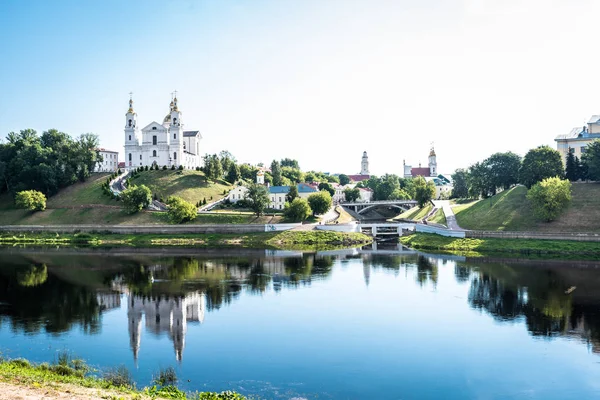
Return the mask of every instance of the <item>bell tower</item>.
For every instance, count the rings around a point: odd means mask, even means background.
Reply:
[[[139,144],[139,138],[138,136],[139,132],[137,124],[137,115],[133,108],[132,92],[130,94],[129,107],[125,116],[125,125],[124,132],[125,136],[124,140],[125,156],[126,167],[132,167],[134,161],[133,159],[137,152]]]
[[[170,109],[170,121],[169,130],[170,156],[172,165],[178,166],[184,163],[183,159],[184,155],[183,147],[184,143],[183,136],[183,125],[181,121],[181,113],[178,108],[177,90],[174,94]]]
[[[437,164],[436,158],[436,154],[432,143],[431,149],[429,155],[429,164],[430,176],[434,177],[438,175]]]
[[[370,175],[369,172],[369,163],[367,153],[365,150],[363,153],[361,164],[361,170],[360,174],[363,175]]]

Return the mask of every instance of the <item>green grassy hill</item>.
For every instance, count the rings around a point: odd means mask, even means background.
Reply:
[[[406,211],[393,219],[404,219],[418,221],[422,220],[426,216],[431,212],[433,208],[432,204],[428,204],[422,208],[416,206]]]
[[[526,198],[527,189],[521,185],[500,193],[488,199],[476,201],[470,203],[458,205],[453,207],[459,225],[464,229],[485,230],[564,232],[600,232],[600,184],[594,183],[573,183],[572,188],[572,201],[568,209],[555,221],[548,223],[538,221],[534,216],[530,203]]]
[[[205,198],[209,203],[212,196],[213,201],[224,197],[223,192],[228,192],[234,187],[227,182],[221,180],[215,183],[208,182],[203,172],[190,170],[177,171],[165,170],[141,171],[138,177],[132,180],[133,184],[140,185],[142,184],[147,186],[151,189],[152,193],[165,200],[171,195],[175,195],[195,204]]]

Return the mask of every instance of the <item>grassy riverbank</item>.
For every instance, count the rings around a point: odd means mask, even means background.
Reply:
[[[325,231],[287,231],[271,233],[224,234],[116,234],[94,233],[65,234],[53,233],[0,233],[0,244],[47,245],[76,245],[99,246],[133,246],[137,247],[154,246],[188,246],[211,247],[229,247],[289,249],[360,246],[371,242],[371,238],[361,233],[345,233]]]
[[[433,234],[418,233],[403,237],[399,240],[406,246],[421,250],[432,250],[461,253],[508,253],[531,254],[568,255],[576,255],[600,257],[600,245],[596,242],[561,241],[555,240],[509,239],[487,238],[482,239],[466,238],[455,238],[445,237]]]
[[[150,387],[137,389],[128,371],[122,367],[105,371],[98,376],[95,371],[91,369],[81,360],[73,360],[66,356],[59,355],[59,360],[53,363],[33,364],[24,359],[6,360],[0,359],[0,387],[5,394],[8,390],[17,398],[72,399],[146,399],[245,400],[245,396],[232,392],[215,393],[209,392],[186,393],[175,387],[176,376],[170,376],[175,380],[167,383],[164,378],[170,370],[161,370]]]

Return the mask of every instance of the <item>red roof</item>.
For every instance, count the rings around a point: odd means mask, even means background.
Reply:
[[[119,162],[118,164],[118,168],[125,168],[126,165],[125,162]]]
[[[413,168],[411,169],[411,173],[412,177],[422,176],[425,177],[429,177],[430,175],[430,169],[425,167],[420,167],[418,168]]]
[[[364,180],[368,180],[370,177],[370,175],[363,175],[360,174],[356,175],[348,175],[349,179],[353,182],[360,182]]]

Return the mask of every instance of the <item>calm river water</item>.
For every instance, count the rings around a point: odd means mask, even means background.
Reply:
[[[55,360],[59,351],[68,350],[100,369],[125,364],[140,386],[149,385],[158,368],[172,366],[177,370],[182,390],[230,390],[268,399],[600,399],[600,262],[482,259],[425,254],[393,248],[383,251],[370,249],[312,253],[241,250],[128,249],[98,250],[74,249],[66,250],[0,249],[0,350],[5,356],[26,358],[39,362]]]

